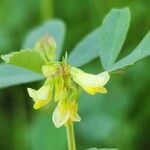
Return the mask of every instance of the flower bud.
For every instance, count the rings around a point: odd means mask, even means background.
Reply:
[[[46,35],[46,36],[42,38],[36,43],[35,49],[39,54],[40,52],[40,54],[46,62],[50,61],[54,61],[56,57],[56,43],[54,39],[55,38],[53,38],[50,36]]]

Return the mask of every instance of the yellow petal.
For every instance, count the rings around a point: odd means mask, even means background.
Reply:
[[[52,119],[56,127],[58,128],[65,124],[68,120],[70,115],[70,111],[69,106],[67,101],[65,102],[60,101],[57,105],[57,106],[54,111],[53,114]]]
[[[73,119],[72,117],[72,121],[79,122],[81,121],[81,118],[77,113],[74,117]]]
[[[91,87],[93,88],[85,87],[83,85],[83,89],[88,93],[92,95],[97,94],[95,93],[99,93],[106,94],[107,93],[107,89],[104,87],[95,87],[97,88]]]
[[[107,89],[105,87],[101,87],[98,89],[98,93],[106,94],[107,93]]]
[[[50,87],[48,86],[44,86],[40,88],[37,92],[38,99],[44,100],[48,100],[51,95]]]
[[[79,69],[74,67],[71,67],[71,74],[74,81],[78,84],[88,93],[94,95],[92,94],[99,93],[103,93],[103,94],[107,93],[107,91],[103,86],[108,82],[110,77],[108,72],[106,71],[97,75],[93,75],[93,74],[86,73]]]
[[[57,105],[57,106],[54,111],[52,118],[53,121],[56,127],[58,128],[65,124],[69,121],[74,121],[79,122],[81,119],[79,115],[77,114],[78,106],[76,102],[74,101],[69,102],[69,101],[66,100],[64,101],[61,100]]]
[[[28,93],[31,98],[33,98],[34,101],[36,101],[37,97],[36,92],[37,91],[31,88],[27,88]]]
[[[78,109],[78,105],[76,101],[74,101],[76,100],[72,101],[69,103],[70,113],[70,117],[71,121],[73,121],[80,122],[81,118],[80,117],[77,113]]]
[[[34,109],[38,109],[42,107],[43,106],[47,105],[49,102],[48,100],[42,100],[35,102],[35,103],[33,107]]]
[[[32,88],[27,88],[28,92],[30,97],[33,98],[33,99],[35,103],[33,107],[35,108],[33,109],[38,109],[47,104],[48,104],[52,97],[52,93],[53,85],[47,83],[49,82],[47,80],[44,85],[38,90],[30,89]]]
[[[42,86],[39,90],[35,90],[30,88],[27,88],[29,96],[32,98],[33,98],[33,99],[35,102],[41,100],[45,100],[49,99],[50,95],[51,97],[51,92],[49,87],[47,86]]]
[[[109,81],[110,77],[109,73],[106,71],[99,74],[98,75],[100,83],[101,81],[101,86],[103,86]]]
[[[60,98],[61,100],[64,94],[64,80],[62,75],[57,75],[55,78],[55,98],[54,99],[56,102],[60,100]]]

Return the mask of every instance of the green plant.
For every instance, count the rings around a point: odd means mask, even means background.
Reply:
[[[129,55],[122,59],[116,62],[118,56],[126,37],[127,32],[129,27],[130,19],[130,13],[128,7],[120,10],[113,9],[105,18],[102,25],[83,39],[72,51],[68,58],[68,63],[74,66],[79,67],[87,63],[91,60],[97,57],[100,57],[101,62],[103,69],[107,71],[111,75],[121,72],[138,61],[150,55],[150,48],[149,44],[150,40],[150,33],[147,34],[139,45]],[[40,48],[35,47],[34,50],[28,50],[33,48],[38,39],[42,37],[47,33],[51,35],[56,41],[57,47],[56,54],[56,58],[59,59],[61,55],[62,44],[64,38],[65,28],[64,24],[60,21],[52,21],[45,24],[40,27],[31,33],[27,39],[24,45],[24,50],[6,55],[1,57],[8,63],[21,67],[23,68],[19,68],[14,66],[8,65],[1,65],[0,69],[3,76],[3,79],[0,84],[1,88],[3,87],[34,81],[44,79],[44,76],[42,75],[42,68],[46,61],[44,63],[44,59],[41,59],[43,55],[35,51]],[[62,61],[65,65],[67,57],[65,57]],[[50,72],[43,71],[47,73],[43,73],[47,77]],[[51,67],[47,69],[53,74],[53,67],[51,72]],[[70,130],[72,133],[72,127],[68,127],[68,131]],[[31,97],[35,97],[29,90]],[[9,69],[9,72],[5,72],[6,68]],[[52,53],[46,52],[46,54],[54,54]],[[16,78],[16,73],[18,74],[18,78]],[[49,49],[52,50],[55,46]],[[49,60],[52,61],[50,56]],[[47,46],[46,44],[43,45]]]

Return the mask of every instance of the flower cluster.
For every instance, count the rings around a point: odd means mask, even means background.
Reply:
[[[42,72],[43,74],[46,78],[46,80],[44,84],[40,89],[36,90],[29,88],[28,89],[29,96],[34,100],[34,109],[38,109],[46,105],[52,100],[54,100],[57,104],[57,105],[53,113],[52,119],[56,127],[60,127],[71,121],[75,121],[79,122],[81,119],[77,112],[78,110],[78,98],[80,94],[80,87],[81,87],[88,93],[92,95],[96,93],[100,93],[104,94],[108,92],[104,86],[108,81],[110,77],[107,71],[104,72],[97,75],[86,73],[79,69],[68,64],[67,61],[67,55],[61,60],[63,61],[56,61],[55,59],[56,53],[55,55],[56,45],[54,39],[50,37],[47,36],[43,38],[36,44],[35,49],[43,58],[45,60],[45,64],[42,68]]]

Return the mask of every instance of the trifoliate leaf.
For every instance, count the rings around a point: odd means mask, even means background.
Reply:
[[[88,35],[75,47],[71,53],[69,58],[69,62],[73,65],[78,66],[78,67],[83,65],[90,61],[91,60],[99,56],[100,55],[103,67],[105,69],[115,61],[123,44],[129,27],[130,19],[130,13],[128,8],[123,8],[125,9],[112,9],[104,19],[102,26],[101,26]]]
[[[105,18],[101,27],[100,38],[99,48],[100,50],[99,52],[102,65],[105,70],[107,70],[116,60],[124,42],[126,37],[127,32],[129,27],[130,19],[130,12],[128,8],[123,8],[125,9],[112,9]]]
[[[33,72],[29,70],[24,69],[20,67],[15,66],[6,64],[0,64],[0,88],[3,88],[12,86],[21,84],[30,82],[37,81],[44,79],[44,78],[41,74]]]
[[[40,55],[40,54],[35,51],[29,50],[22,50],[18,52],[14,52],[10,54],[2,55],[1,57],[6,63],[15,65],[21,67],[25,68],[29,70],[31,70],[35,72],[41,73],[41,69],[44,64],[45,64],[44,61]]]
[[[131,54],[122,59],[114,64],[113,66],[108,69],[111,72],[119,69],[123,69],[131,65],[132,65],[138,61],[150,55],[150,31],[144,38],[141,43],[137,46],[133,52],[131,52]]]
[[[96,29],[85,37],[81,42],[78,43],[76,47],[72,50],[71,54],[70,54],[68,59],[69,63],[77,67],[81,66],[85,64],[95,58],[99,56],[99,49],[100,51],[99,41],[100,29],[98,28]]]

